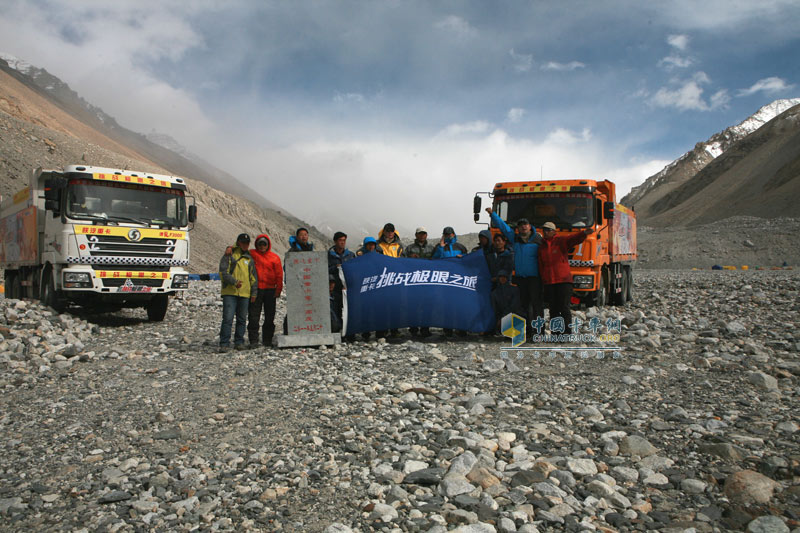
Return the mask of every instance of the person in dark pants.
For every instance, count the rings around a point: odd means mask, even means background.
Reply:
[[[405,248],[406,257],[412,258],[431,259],[435,246],[427,241],[427,229],[421,226],[416,228],[414,242]],[[408,329],[412,336],[417,336],[425,338],[431,336],[430,328],[426,326],[419,327],[413,326]]]
[[[491,301],[495,316],[495,325],[493,331],[494,334],[500,332],[500,326],[502,318],[510,313],[519,314],[521,307],[518,288],[512,285],[508,282],[510,274],[505,269],[500,269],[497,274],[497,286],[492,290],[491,297]]]
[[[560,317],[564,319],[566,333],[571,335],[571,317],[570,302],[573,290],[572,275],[567,256],[570,249],[585,240],[587,236],[594,232],[593,228],[588,228],[576,234],[556,236],[556,225],[552,222],[547,222],[542,226],[544,239],[539,249],[538,259],[541,273],[547,293],[549,303],[550,319]]]
[[[250,344],[254,346],[258,344],[259,336],[259,325],[262,309],[264,314],[264,320],[262,328],[262,345],[271,346],[275,328],[274,322],[276,306],[276,301],[280,296],[282,290],[283,272],[280,258],[277,254],[271,251],[271,241],[267,234],[259,234],[255,242],[255,249],[250,252],[255,264],[258,280],[258,289],[255,301],[251,302],[249,306],[247,331]]]
[[[341,321],[343,317],[343,308],[344,304],[343,291],[343,283],[340,276],[340,266],[345,262],[355,258],[357,256],[346,247],[347,236],[344,232],[338,231],[334,234],[334,245],[328,249],[328,268],[329,276],[333,281],[335,285],[332,293],[331,293],[339,320]],[[349,342],[355,341],[355,335],[350,335],[343,338]]]
[[[539,274],[538,252],[540,244],[543,242],[542,237],[537,234],[534,228],[527,219],[520,219],[517,223],[516,233],[490,207],[486,207],[486,211],[490,216],[493,223],[503,234],[509,242],[513,243],[515,274],[513,281],[519,288],[523,314],[528,324],[538,317],[544,317],[541,281]]]
[[[236,246],[227,248],[219,264],[219,271],[222,288],[221,293],[223,302],[222,319],[219,336],[220,340],[220,351],[226,351],[230,349],[231,335],[234,317],[236,318],[236,324],[234,338],[234,345],[236,349],[244,349],[246,325],[249,303],[256,300],[258,280],[255,266],[249,251],[251,238],[248,234],[242,233],[237,238]]]
[[[509,277],[514,268],[514,254],[512,249],[507,246],[507,241],[505,237],[502,233],[496,233],[493,238],[493,245],[492,250],[487,256],[487,261],[492,283],[492,288],[496,288],[498,281],[498,272],[504,269]]]

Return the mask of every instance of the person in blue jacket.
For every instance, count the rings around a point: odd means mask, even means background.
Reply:
[[[443,229],[443,233],[441,239],[434,249],[432,257],[434,259],[439,259],[451,257],[461,257],[468,253],[466,247],[462,244],[457,242],[457,238],[454,229],[449,226]]]
[[[309,240],[309,230],[303,227],[301,227],[296,230],[295,236],[289,236],[289,248],[286,252],[309,251],[313,251],[313,244]]]
[[[328,266],[329,276],[332,278],[335,285],[331,294],[335,304],[337,314],[340,320],[343,318],[343,305],[344,301],[343,294],[343,283],[339,272],[341,264],[353,259],[357,256],[346,247],[347,235],[341,231],[337,231],[334,235],[334,245],[328,249]],[[356,337],[353,335],[343,337],[345,341],[352,342]]]
[[[512,281],[520,288],[520,297],[523,315],[528,323],[540,316],[544,318],[541,278],[539,274],[538,253],[539,246],[542,242],[542,237],[536,233],[535,229],[526,218],[520,219],[517,223],[516,232],[493,211],[491,207],[487,207],[486,210],[495,226],[499,228],[508,241],[512,243],[512,247],[514,251],[514,266],[515,274]]]

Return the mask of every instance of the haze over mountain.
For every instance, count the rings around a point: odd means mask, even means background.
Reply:
[[[622,204],[634,206],[641,224],[656,226],[689,225],[712,222],[736,215],[743,215],[770,218],[800,216],[800,137],[800,98],[779,100],[763,107],[743,122],[714,135],[706,141],[700,142],[691,150],[637,187],[622,199]]]
[[[168,135],[155,133],[144,135],[120,126],[115,118],[88,102],[72,89],[69,85],[47,71],[8,54],[0,53],[0,69],[8,73],[23,84],[35,89],[41,94],[45,94],[62,109],[77,119],[118,143],[131,149],[143,157],[164,168],[168,168],[177,175],[189,176],[208,184],[216,189],[249,199],[260,206],[278,210],[278,206],[230,174],[215,167],[211,164],[183,147]]]
[[[114,119],[81,98],[58,79],[24,64],[20,70],[10,67],[0,58],[0,195],[7,196],[26,186],[31,172],[35,167],[60,168],[69,164],[83,164],[183,176],[188,178],[189,194],[194,197],[199,209],[198,221],[191,235],[192,252],[190,270],[196,272],[216,272],[218,259],[225,244],[234,242],[237,234],[244,231],[254,234],[266,231],[272,237],[274,250],[282,255],[288,247],[288,238],[297,227],[310,225],[292,216],[272,208],[261,207],[252,201],[253,194],[243,194],[246,199],[216,189],[215,185],[241,186],[230,177],[212,170],[193,172],[199,165],[174,152],[154,144],[143,136],[119,127]],[[312,238],[320,246],[326,246],[328,238],[311,227]],[[36,83],[29,74],[36,75]]]

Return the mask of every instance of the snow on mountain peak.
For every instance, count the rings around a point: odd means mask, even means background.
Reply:
[[[774,118],[790,108],[800,104],[800,98],[794,98],[792,99],[783,99],[774,101],[762,107],[754,114],[739,124],[730,128],[734,132],[738,135],[745,136],[753,132]]]
[[[34,67],[30,64],[25,61],[19,59],[12,55],[6,53],[0,52],[0,58],[8,63],[9,67],[20,72],[24,74],[29,74]]]

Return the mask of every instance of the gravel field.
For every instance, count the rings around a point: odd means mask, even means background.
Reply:
[[[0,436],[0,531],[300,531],[338,533],[353,531],[503,532],[568,531],[800,531],[800,271],[639,271],[634,301],[623,308],[589,309],[575,313],[581,320],[617,318],[621,321],[620,357],[583,357],[579,351],[502,353],[508,340],[472,336],[418,343],[405,334],[398,342],[357,342],[326,349],[256,349],[218,354],[216,347],[221,307],[217,282],[195,282],[183,299],[172,301],[165,323],[148,323],[141,309],[108,315],[57,314],[33,301],[0,300]]]

